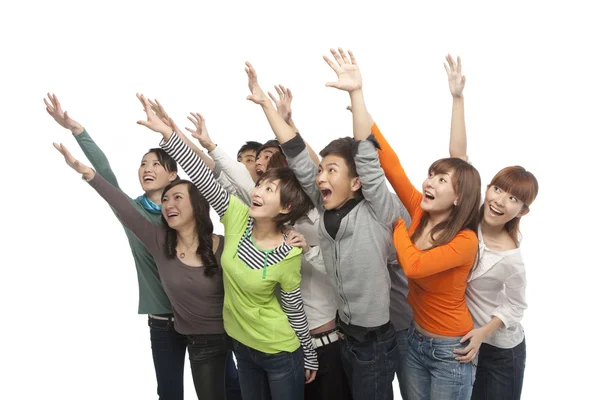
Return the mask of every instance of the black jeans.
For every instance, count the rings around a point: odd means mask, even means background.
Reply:
[[[340,346],[340,342],[336,341],[316,349],[319,365],[317,375],[315,380],[305,386],[305,391],[304,400],[327,400],[331,399],[344,400],[351,400],[350,387],[343,366]]]
[[[185,354],[187,346],[187,338],[174,330],[172,316],[169,320],[165,320],[148,317],[148,324],[150,328],[150,333],[152,352],[158,388],[157,392],[160,400],[184,400],[184,374]]]
[[[342,334],[344,335],[344,339],[339,340],[344,369],[348,378],[354,400],[393,400],[393,389],[392,385],[395,375],[396,369],[397,347],[396,334],[393,324],[389,322],[379,327],[370,329],[354,326],[349,326],[338,320],[338,325]]]
[[[185,353],[188,346],[188,337],[180,334],[174,329],[172,316],[161,316],[170,320],[157,319],[149,317],[148,322],[150,333],[153,357],[158,388],[157,392],[160,400],[184,400],[184,375]],[[242,400],[241,393],[236,365],[233,360],[232,351],[228,351],[226,362],[225,383],[227,400]],[[198,350],[194,352],[198,357],[198,352],[202,352],[198,343]],[[190,362],[192,353],[190,348]],[[194,366],[191,361],[193,371]]]
[[[477,365],[476,376],[471,399],[480,400],[490,400],[494,399],[511,400],[516,400],[520,399],[523,382],[526,357],[525,338],[520,344],[510,349],[503,349],[484,343],[480,347]]]
[[[225,382],[226,364],[229,352],[231,348],[231,339],[224,333],[222,334],[187,335],[189,357],[194,385],[198,399],[225,400]]]

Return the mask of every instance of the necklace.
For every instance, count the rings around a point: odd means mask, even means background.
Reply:
[[[185,251],[189,251],[190,249],[189,247],[184,251],[180,251],[179,256],[182,259],[184,259],[186,255],[186,252]],[[179,247],[183,247],[181,244]],[[198,246],[196,245],[195,245],[196,247]],[[193,244],[192,246],[194,246]]]

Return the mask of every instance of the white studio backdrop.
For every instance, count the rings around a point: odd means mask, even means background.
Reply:
[[[591,2],[452,2],[402,3],[340,1],[266,2],[184,2],[128,1],[82,2],[58,0],[2,3],[0,15],[1,50],[0,81],[4,157],[3,220],[1,298],[2,303],[0,399],[154,399],[156,390],[146,317],[137,315],[137,282],[134,265],[123,230],[103,200],[65,164],[51,142],[62,142],[82,161],[87,162],[72,136],[47,115],[42,100],[47,91],[56,93],[71,117],[82,123],[107,155],[123,189],[133,198],[141,193],[136,173],[143,153],[159,144],[159,136],[134,123],[144,116],[135,92],[160,100],[182,128],[190,125],[185,118],[191,110],[203,113],[213,140],[233,154],[245,140],[265,141],[273,136],[260,108],[244,99],[248,94],[244,61],[252,61],[265,90],[280,82],[293,90],[293,118],[306,139],[318,150],[335,138],[352,134],[348,95],[324,86],[336,76],[321,58],[333,46],[353,49],[362,71],[367,106],[398,154],[414,184],[420,185],[431,162],[448,154],[451,101],[443,64],[445,54],[461,55],[467,82],[465,97],[470,158],[486,184],[501,167],[519,164],[535,173],[540,183],[540,194],[522,225],[524,258],[528,268],[528,308],[524,322],[528,350],[523,399],[594,398],[595,358],[584,345],[596,335],[598,259],[595,253],[598,192],[594,142],[599,130],[598,24]],[[186,366],[186,399],[195,399],[191,376]]]

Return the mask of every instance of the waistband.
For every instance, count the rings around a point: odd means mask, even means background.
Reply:
[[[332,330],[316,334],[312,338],[313,348],[316,349],[335,342],[339,339],[337,328]]]
[[[173,314],[148,314],[148,317],[151,318],[159,320],[172,321],[174,321],[174,317]]]

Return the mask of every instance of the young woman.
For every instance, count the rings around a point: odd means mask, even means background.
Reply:
[[[477,218],[481,186],[479,174],[476,169],[463,160],[450,158],[437,160],[430,167],[421,192],[410,182],[397,156],[367,112],[363,101],[352,105],[353,119],[361,118],[361,124],[368,124],[380,145],[379,156],[385,175],[411,216],[412,221],[408,230],[403,220],[399,220],[394,230],[393,239],[399,262],[409,281],[408,301],[413,311],[413,322],[409,330],[406,369],[406,391],[409,400],[418,399],[469,399],[472,391],[473,371],[472,363],[461,363],[455,359],[454,349],[465,346],[460,343],[461,338],[473,328],[473,322],[465,301],[465,292],[468,276],[477,256]],[[354,58],[332,51],[342,70],[351,72],[355,67]]]
[[[469,340],[469,346],[457,352],[459,361],[468,362],[474,359],[478,354],[476,378],[471,399],[520,399],[524,375],[526,352],[524,332],[520,322],[527,306],[525,298],[526,274],[520,250],[519,225],[521,217],[527,214],[538,193],[538,182],[534,175],[519,166],[511,166],[498,172],[487,187],[484,202],[481,206],[479,216],[480,237],[479,242],[480,259],[479,264],[470,277],[466,292],[467,304],[473,317],[476,328],[463,337],[463,341]],[[465,84],[460,57],[456,61],[448,54],[446,69],[453,101],[450,148],[450,156],[466,159],[467,153],[463,90]]]
[[[150,103],[146,102],[147,121],[137,122],[163,135],[161,146],[179,163],[218,214],[224,226],[226,239],[222,258],[225,292],[223,315],[226,332],[232,337],[238,366],[243,399],[303,399],[304,383],[314,380],[317,368],[317,357],[310,338],[300,291],[300,278],[301,248],[305,241],[300,235],[296,235],[297,240],[286,243],[286,236],[282,231],[285,224],[294,222],[309,211],[311,204],[292,172],[287,168],[272,169],[261,176],[251,194],[252,204],[250,208],[223,189],[203,162],[179,137],[174,131],[152,112]],[[281,306],[275,296],[274,289],[278,282],[281,287]]]
[[[109,183],[93,170],[76,160],[63,145],[54,145],[62,153],[68,165],[78,172],[108,203],[125,226],[144,244],[155,260],[166,292],[172,304],[176,331],[187,336],[191,368],[198,398],[225,399],[225,370],[229,341],[223,327],[222,310],[224,294],[221,269],[218,262],[223,250],[223,238],[212,233],[213,227],[209,214],[209,205],[189,181],[176,180],[165,187],[162,198],[162,218],[165,225],[156,225],[146,219],[120,190]]]
[[[139,288],[139,313],[148,315],[152,351],[158,387],[157,391],[160,399],[173,400],[184,400],[183,383],[185,356],[187,345],[186,337],[175,330],[172,306],[161,282],[158,269],[154,259],[147,249],[129,229],[125,228],[125,232],[129,241],[137,272]],[[138,173],[141,186],[145,193],[135,199],[129,199],[132,205],[150,221],[158,225],[162,225],[161,208],[161,198],[164,188],[177,178],[177,164],[163,149],[152,149],[144,155]],[[120,189],[117,179],[105,155],[81,124],[71,118],[62,108],[58,98],[54,95],[48,94],[48,99],[44,99],[47,111],[60,126],[70,130],[97,173],[113,186]],[[227,364],[227,400],[241,399],[236,367],[230,351]]]

